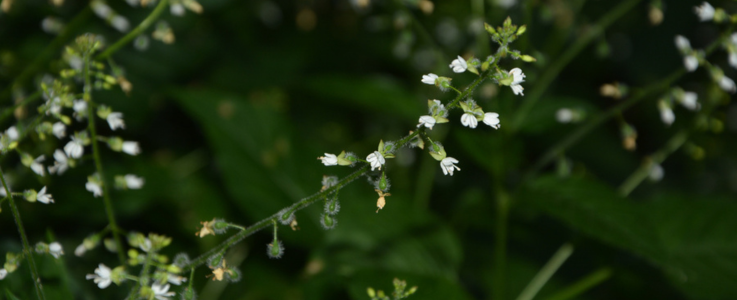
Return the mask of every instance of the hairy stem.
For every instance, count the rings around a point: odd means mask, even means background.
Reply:
[[[91,93],[92,89],[90,74],[91,53],[86,53],[84,59],[84,68],[83,72],[84,80],[84,99],[88,104],[88,127],[90,134],[92,143],[93,155],[96,168],[102,182],[103,197],[103,201],[110,228],[112,233],[120,263],[125,265],[125,257],[123,253],[123,247],[120,236],[120,231],[115,219],[115,216],[110,197],[108,185],[104,175],[103,169],[96,131],[95,118]]]
[[[523,102],[514,117],[512,124],[512,131],[517,131],[524,121],[527,115],[532,109],[536,103],[545,92],[551,83],[557,78],[559,73],[592,41],[614,22],[635,6],[640,0],[628,0],[622,2],[603,16],[582,36],[576,39],[572,46],[565,51],[560,57],[555,59],[536,82],[529,95],[525,97]]]
[[[104,51],[96,56],[95,59],[99,61],[107,58],[117,51],[136,37],[145,31],[153,22],[157,20],[159,16],[164,10],[168,4],[168,0],[161,0],[154,9],[139,25],[109,47]]]
[[[4,174],[0,168],[0,179],[8,197],[9,204],[21,238],[23,246],[23,251],[28,262],[37,297],[41,300],[45,299],[43,288],[37,267],[33,255],[33,250],[30,245],[22,222],[21,217],[11,192],[4,178]]]
[[[517,298],[517,300],[532,300],[540,289],[543,287],[552,276],[568,258],[573,253],[573,246],[567,243],[560,247],[547,263],[543,267],[533,278],[527,286],[523,290]]]

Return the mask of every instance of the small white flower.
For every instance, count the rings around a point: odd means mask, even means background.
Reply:
[[[88,181],[85,186],[86,190],[93,193],[93,196],[96,197],[102,196],[103,190],[102,192],[102,187],[97,183],[96,182]]]
[[[714,18],[715,10],[713,6],[712,6],[707,2],[703,2],[701,6],[697,6],[694,8],[695,12],[701,21],[708,21],[713,19]]]
[[[87,250],[83,242],[82,244],[81,244],[75,248],[74,254],[78,257],[80,257],[84,255]]]
[[[489,126],[493,128],[498,129],[500,128],[500,125],[499,114],[494,112],[486,112],[484,116],[483,122]]]
[[[140,243],[139,246],[143,251],[148,252],[150,251],[152,247],[152,243],[150,239],[146,238],[144,238],[143,242]]]
[[[55,203],[51,194],[46,194],[46,186],[45,186],[38,192],[37,196],[37,200],[42,203],[46,204],[51,203]]]
[[[130,25],[128,21],[125,17],[118,15],[117,15],[111,19],[110,24],[116,29],[121,32],[127,32],[130,26]]]
[[[11,142],[13,141],[17,141],[19,138],[19,133],[16,127],[15,126],[11,126],[6,130],[6,134],[8,138]]]
[[[730,52],[728,57],[729,65],[735,68],[737,68],[737,51],[735,52]]]
[[[460,56],[458,56],[458,58],[452,61],[452,63],[448,66],[456,73],[462,73],[466,71],[468,67],[466,60],[464,59]]]
[[[154,284],[150,287],[154,293],[155,298],[158,300],[166,300],[170,297],[175,295],[175,292],[169,292],[170,285],[168,284],[162,286],[157,283],[152,283]]]
[[[186,282],[188,278],[174,274],[169,273],[167,277],[167,281],[172,284],[177,285],[181,285],[182,282]]]
[[[127,188],[130,189],[141,189],[144,184],[144,180],[142,177],[138,177],[132,174],[128,174],[124,176]]]
[[[1,268],[3,269],[0,269],[0,280],[2,280],[6,277],[8,273],[6,269],[5,268]]]
[[[513,76],[513,80],[511,84],[510,83],[510,88],[512,88],[514,94],[517,95],[522,95],[524,96],[523,92],[524,88],[519,84],[523,82],[524,82],[524,78],[526,77],[520,68],[515,68],[509,71],[509,75]]]
[[[472,128],[476,128],[478,123],[478,121],[476,118],[476,116],[470,113],[464,113],[461,118],[461,121],[462,125],[468,127]]]
[[[737,32],[733,33],[730,37],[730,40],[731,44],[736,45],[737,45]]]
[[[380,152],[376,151],[374,151],[374,152],[368,155],[366,159],[370,164],[371,165],[371,169],[372,171],[377,168],[381,170],[382,165],[386,164],[385,163],[385,159]]]
[[[58,97],[53,97],[55,98],[51,99],[47,102],[48,107],[46,113],[48,115],[59,115],[61,112],[62,107],[61,104],[61,99]]]
[[[495,4],[503,8],[508,9],[515,5],[517,2],[517,0],[495,0],[494,3]]]
[[[84,146],[82,141],[74,136],[72,136],[71,141],[66,144],[64,148],[64,152],[66,153],[68,157],[74,158],[76,159],[82,157],[82,156],[84,152]]]
[[[436,80],[439,78],[438,75],[431,73],[422,76],[422,80],[421,81],[426,84],[433,85],[435,85]]]
[[[57,122],[53,124],[52,128],[52,132],[56,137],[60,139],[64,137],[65,137],[66,134],[65,129],[66,131],[66,126],[61,122]]]
[[[87,115],[87,103],[85,100],[79,99],[81,100],[75,100],[73,103],[74,116],[78,119],[76,120],[80,120],[83,118]]]
[[[570,123],[573,119],[574,112],[570,109],[568,108],[560,108],[556,113],[556,120],[560,123]]]
[[[695,111],[699,109],[700,109],[700,105],[697,100],[698,100],[698,95],[694,92],[684,92],[684,94],[680,102],[684,107],[690,110]]]
[[[426,115],[424,115],[419,118],[419,123],[417,126],[418,128],[424,125],[427,128],[432,129],[436,122],[435,118],[431,117],[433,116]]]
[[[698,58],[694,55],[688,55],[683,57],[684,66],[688,72],[692,72],[696,70],[699,66],[699,62]]]
[[[122,144],[122,151],[128,154],[133,156],[138,155],[141,151],[138,142],[132,141],[124,141]]]
[[[45,157],[46,156],[42,155],[38,157],[31,163],[30,168],[37,174],[41,176],[44,176],[45,172],[44,171],[44,166],[40,163],[45,160]]]
[[[58,259],[60,256],[64,254],[61,244],[57,242],[52,242],[54,243],[49,244],[49,255],[50,253],[53,257]]]
[[[338,160],[336,154],[324,153],[325,156],[318,157],[321,161],[325,166],[332,166],[337,165]]]
[[[68,159],[65,153],[57,148],[54,153],[54,157],[55,161],[54,166],[49,166],[48,169],[49,173],[52,174],[58,173],[60,175],[64,173],[68,168],[69,167],[68,163]]]
[[[104,289],[109,286],[112,282],[111,275],[111,269],[101,263],[95,270],[95,274],[87,274],[86,277],[87,280],[92,279],[97,284],[100,289]]]
[[[457,169],[458,171],[462,170],[454,164],[456,164],[460,162],[456,159],[452,157],[445,157],[440,163],[441,168],[444,174],[445,175],[449,175],[447,174],[453,175],[454,169]]]
[[[108,5],[101,1],[93,1],[89,4],[91,5],[93,10],[99,17],[103,19],[107,19],[110,15],[112,12],[111,8]]]
[[[670,106],[664,105],[659,105],[659,108],[662,122],[667,125],[670,126],[675,120],[675,116]]]
[[[655,181],[659,181],[663,178],[664,174],[664,171],[661,165],[657,164],[652,164],[649,174],[649,176],[650,180]]]
[[[675,43],[677,48],[681,51],[689,51],[691,50],[691,46],[689,40],[683,36],[681,35],[677,35],[675,38]]]
[[[730,93],[734,93],[737,89],[733,80],[726,76],[722,76],[722,77],[719,81],[719,85],[723,90],[728,92]]]
[[[170,12],[172,15],[179,16],[183,16],[185,13],[185,8],[182,4],[178,3],[174,4],[173,3],[170,7]]]
[[[125,126],[123,118],[123,114],[119,112],[111,112],[106,118],[111,130],[115,130],[119,128],[124,129],[125,129]]]

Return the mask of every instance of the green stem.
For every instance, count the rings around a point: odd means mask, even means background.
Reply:
[[[128,33],[101,53],[96,56],[94,60],[104,60],[109,57],[118,50],[139,35],[145,31],[153,22],[157,20],[159,16],[164,10],[168,4],[168,0],[161,0],[151,13],[135,28]]]
[[[38,299],[43,300],[45,297],[41,281],[33,254],[33,250],[30,245],[22,222],[20,214],[13,198],[10,190],[4,178],[4,174],[0,168],[0,180],[8,196],[9,204],[21,238],[23,246],[23,250],[26,258],[28,259],[28,263]]]
[[[543,267],[523,290],[516,300],[532,300],[540,289],[547,283],[552,276],[573,252],[573,246],[567,243],[560,247],[547,263]]]
[[[545,92],[551,83],[557,78],[559,73],[596,37],[603,33],[605,29],[635,6],[640,0],[628,0],[622,2],[603,16],[587,31],[581,37],[577,38],[573,45],[565,51],[561,57],[555,59],[535,83],[534,87],[524,100],[514,117],[511,129],[513,132],[518,130],[524,121],[527,115]]]
[[[648,160],[642,164],[638,169],[625,180],[619,188],[619,191],[622,196],[627,196],[648,177],[651,169],[653,165],[660,164],[671,154],[682,146],[687,141],[689,133],[687,130],[681,130],[667,141],[664,147],[650,156]]]
[[[58,50],[66,43],[77,30],[87,19],[91,14],[91,9],[87,5],[81,12],[76,15],[72,21],[67,24],[59,35],[38,55],[35,58],[31,64],[27,67],[14,79],[12,83],[5,88],[0,94],[0,100],[10,96],[13,89],[19,87],[27,81],[32,75],[38,71],[44,63],[50,59],[53,55],[57,54]]]
[[[19,103],[16,104],[9,108],[3,110],[2,114],[0,116],[0,122],[4,122],[9,116],[13,115],[14,111],[19,107],[26,105],[39,98],[40,98],[41,94],[40,91],[35,92],[24,99]]]
[[[92,88],[89,69],[91,54],[86,53],[84,57],[84,68],[83,72],[84,78],[84,99],[88,104],[88,130],[89,128],[92,143],[93,155],[96,168],[102,182],[103,198],[105,209],[116,247],[117,253],[121,264],[125,264],[125,257],[123,251],[123,245],[121,241],[119,228],[116,222],[113,208],[109,193],[108,185],[105,179],[96,130],[95,121],[95,116],[91,94]]]
[[[602,268],[594,272],[581,279],[575,283],[559,291],[553,295],[546,299],[548,300],[564,300],[573,299],[611,277],[612,271],[608,268]]]
[[[125,299],[138,299],[138,296],[142,287],[149,284],[148,276],[151,265],[152,259],[156,254],[156,251],[150,250],[151,252],[146,253],[146,258],[138,278],[139,278],[138,283],[133,288],[130,293]]]

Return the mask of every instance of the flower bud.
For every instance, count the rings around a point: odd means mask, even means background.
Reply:
[[[432,142],[429,153],[432,157],[438,161],[440,161],[444,159],[447,155],[445,151],[443,145],[438,142]]]
[[[270,258],[274,259],[278,259],[282,257],[284,253],[284,249],[281,242],[279,240],[275,239],[273,242],[267,245],[267,254]]]
[[[324,213],[321,219],[321,224],[323,228],[323,229],[328,230],[333,229],[335,226],[337,222],[337,220],[332,216],[326,213],[325,215]]]

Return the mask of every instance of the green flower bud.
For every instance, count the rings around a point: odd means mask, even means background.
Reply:
[[[31,189],[32,190],[25,190],[23,194],[25,199],[31,203],[36,202],[37,198],[37,193],[35,190]]]
[[[445,150],[443,146],[438,142],[433,142],[430,148],[429,152],[432,157],[438,161],[442,161],[447,155]]]

